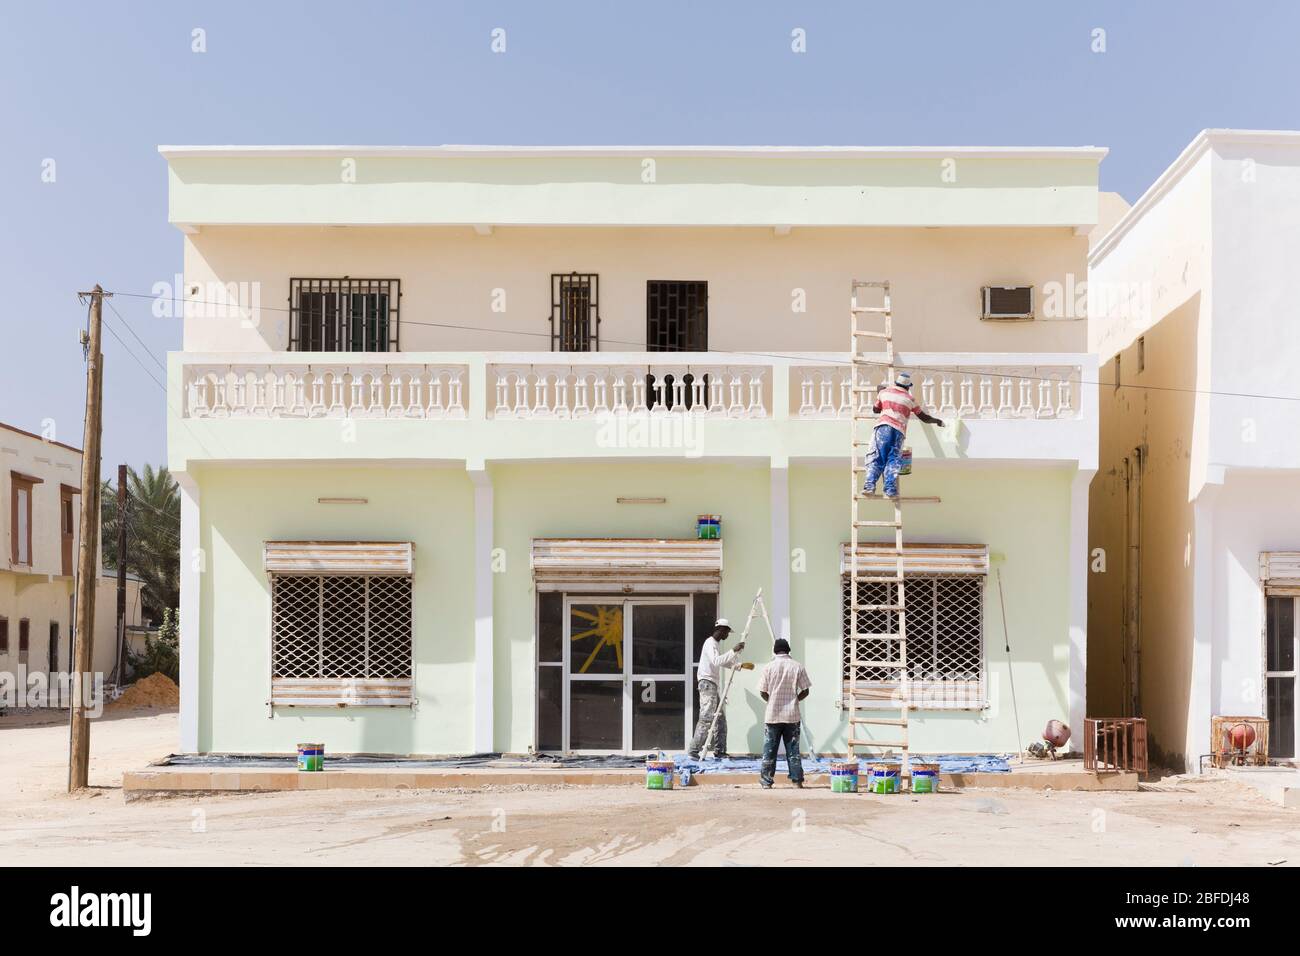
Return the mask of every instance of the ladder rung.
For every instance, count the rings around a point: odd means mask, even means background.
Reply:
[[[860,358],[855,355],[851,357],[852,364],[857,366],[872,367],[888,367],[894,364],[892,353],[886,353],[886,360],[882,361],[875,359]],[[862,386],[851,386],[857,389],[865,388]],[[874,386],[871,387],[874,392]]]
[[[893,748],[907,749],[908,745],[906,741],[889,741],[859,740],[850,738],[847,743],[851,747],[870,747],[895,749]]]
[[[890,333],[880,331],[872,330],[852,329],[853,336],[887,339],[891,337]]]
[[[937,496],[918,496],[914,497],[902,496],[895,498],[889,498],[880,494],[868,494],[857,493],[855,497],[862,499],[905,502],[920,503],[938,503],[942,500]]]
[[[890,314],[892,310],[887,307],[877,307],[857,306],[851,308],[851,313],[856,314]]]
[[[851,717],[849,722],[860,724],[873,724],[885,726],[899,726],[904,727],[908,726],[908,720],[905,718],[885,718],[873,717],[865,718]]]
[[[880,520],[862,521],[860,520],[852,522],[854,527],[865,528],[901,528],[902,524],[898,521],[890,521]]]

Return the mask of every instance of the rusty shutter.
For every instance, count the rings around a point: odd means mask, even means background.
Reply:
[[[722,566],[722,540],[670,539],[533,539],[531,561],[535,584],[539,591],[562,591],[595,593],[714,592],[719,591]]]

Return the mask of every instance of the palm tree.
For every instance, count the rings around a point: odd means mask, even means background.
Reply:
[[[142,475],[129,467],[127,473],[127,552],[126,571],[142,579],[142,609],[150,620],[161,621],[165,610],[177,608],[179,601],[179,528],[180,500],[178,486],[165,467],[155,469],[146,463]],[[117,570],[118,506],[116,489],[104,480],[101,495],[101,541],[105,568]]]

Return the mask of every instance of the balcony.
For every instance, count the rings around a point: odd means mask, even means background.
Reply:
[[[610,421],[631,416],[649,423],[687,425],[708,436],[700,455],[738,458],[777,456],[831,460],[843,456],[854,399],[846,353],[464,353],[291,353],[206,355],[179,353],[172,355],[172,440],[184,459],[201,459],[390,457],[502,460],[644,456],[647,451],[600,440]],[[1096,359],[1082,354],[901,353],[899,366],[912,372],[919,401],[953,426],[912,440],[920,457],[1091,461],[1096,445]],[[315,436],[334,436],[341,422],[355,422],[358,446],[342,454],[335,439],[321,445]],[[866,375],[872,385],[884,381],[884,368]]]

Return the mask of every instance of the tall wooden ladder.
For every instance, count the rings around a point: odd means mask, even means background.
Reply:
[[[872,410],[876,391],[870,371],[884,367],[889,384],[896,376],[889,281],[853,281],[851,293],[851,525],[850,534],[847,666],[849,675],[847,757],[854,760],[860,750],[882,750],[900,755],[900,777],[911,777],[909,734],[910,682],[908,670],[903,538],[903,502],[938,503],[938,497],[889,499],[879,494],[867,495],[863,490],[866,468],[862,457],[874,444],[873,433],[877,417]],[[859,532],[872,529],[890,529],[893,533],[894,574],[864,573],[858,562]],[[897,717],[889,709],[881,708],[860,674],[864,670],[897,672]],[[886,626],[883,632],[859,632],[860,613],[884,612],[884,620],[898,623],[896,632]],[[862,584],[885,583],[885,603],[861,603]],[[864,517],[863,510],[884,505],[892,506],[892,518]],[[892,731],[880,739],[867,737],[865,728],[884,727]],[[863,304],[867,296],[881,305]],[[882,344],[884,361],[878,356]]]

